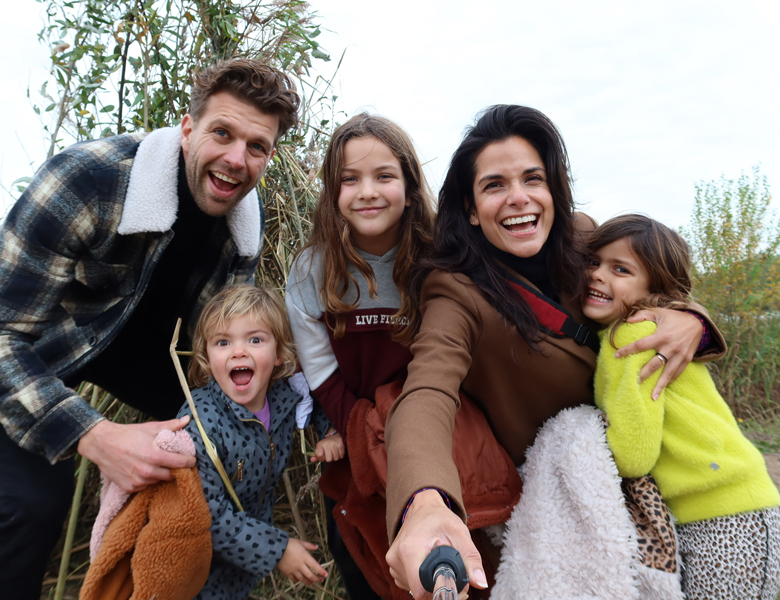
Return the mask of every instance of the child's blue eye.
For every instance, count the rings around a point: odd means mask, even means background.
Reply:
[[[229,342],[227,340],[221,339],[217,341],[216,340],[216,345],[222,347],[228,346],[229,344]]]
[[[261,343],[263,339],[257,336],[255,336],[250,339],[250,343],[255,344]]]

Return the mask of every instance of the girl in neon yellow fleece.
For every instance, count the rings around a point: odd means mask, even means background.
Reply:
[[[689,251],[682,237],[663,225],[642,215],[626,215],[609,220],[596,230],[590,243],[591,269],[588,287],[583,297],[583,313],[604,327],[595,379],[595,403],[608,415],[607,438],[621,476],[634,478],[651,473],[676,520],[683,566],[683,589],[688,600],[776,599],[780,588],[780,495],[768,475],[763,458],[756,448],[745,438],[703,364],[693,362],[655,399],[651,397],[661,369],[643,382],[638,381],[640,368],[652,358],[654,350],[615,359],[615,350],[651,333],[656,328],[653,322],[624,323],[622,318],[637,309],[661,306],[675,308],[688,301],[691,288]],[[665,365],[666,357],[657,353],[656,359]]]

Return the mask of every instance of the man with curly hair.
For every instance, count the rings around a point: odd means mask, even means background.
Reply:
[[[201,308],[223,285],[252,280],[262,249],[264,215],[255,188],[271,160],[277,140],[296,124],[300,100],[288,76],[255,60],[235,59],[214,64],[200,73],[193,84],[190,110],[178,126],[78,143],[45,162],[0,228],[0,472],[0,589],[13,590],[15,599],[38,599],[46,562],[61,532],[73,491],[73,457],[77,452],[95,462],[106,476],[131,493],[156,481],[170,479],[170,469],[194,465],[194,458],[166,452],[153,445],[160,429],[180,429],[187,421],[173,419],[184,400],[167,350],[177,317],[185,323],[181,346],[187,343]],[[72,389],[82,380],[92,381],[130,405],[166,422],[116,424],[106,419]]]

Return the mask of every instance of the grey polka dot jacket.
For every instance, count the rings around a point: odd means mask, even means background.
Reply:
[[[214,381],[191,392],[205,431],[215,446],[245,512],[238,512],[206,450],[194,420],[186,428],[196,444],[197,466],[212,519],[213,556],[208,580],[197,597],[201,600],[238,600],[246,598],[258,581],[269,574],[279,562],[287,546],[288,534],[273,526],[274,487],[283,474],[291,449],[295,427],[295,406],[302,397],[289,386],[286,378],[275,382],[268,393],[271,409],[271,426],[268,432],[249,410],[231,400]],[[320,413],[315,415],[315,423],[321,436],[327,428],[327,421]],[[186,403],[179,413],[179,417],[192,414]]]

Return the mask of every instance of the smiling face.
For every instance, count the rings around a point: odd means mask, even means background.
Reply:
[[[602,247],[595,252],[595,256],[591,259],[590,274],[587,292],[583,302],[583,314],[595,321],[606,326],[625,316],[625,308],[650,295],[649,285],[650,279],[648,272],[631,248],[628,239],[624,237]]]
[[[475,162],[476,173],[473,185],[474,202],[475,206],[470,216],[471,224],[480,226],[488,241],[497,248],[518,257],[531,257],[538,253],[548,238],[554,221],[554,206],[543,162],[535,148],[524,138],[514,136],[507,139],[489,144],[479,154]]]
[[[350,139],[344,146],[341,185],[338,200],[339,211],[349,225],[354,244],[363,251],[379,256],[383,255],[398,244],[401,218],[406,207],[410,206],[410,201],[406,196],[405,180],[400,162],[387,145],[375,138],[370,136]]]
[[[265,171],[273,154],[273,149],[279,127],[279,116],[263,113],[254,106],[241,100],[226,92],[220,92],[210,96],[203,113],[196,122],[188,113],[182,121],[181,142],[186,167],[187,183],[199,208],[209,216],[222,217],[254,188]]]
[[[207,353],[210,371],[214,379],[231,400],[255,413],[265,406],[265,396],[274,367],[282,365],[282,359],[278,356],[276,340],[269,325],[245,315],[230,320],[226,326],[209,337],[207,344]]]

